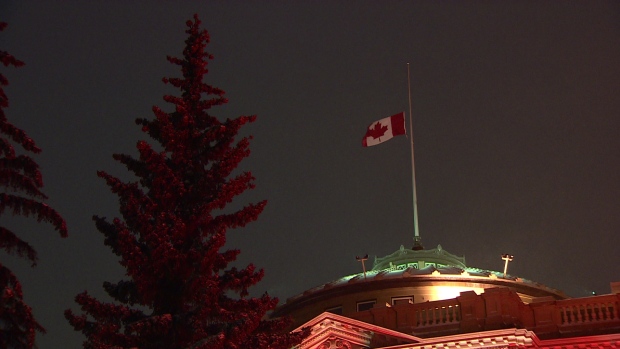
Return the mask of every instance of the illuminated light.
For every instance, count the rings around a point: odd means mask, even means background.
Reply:
[[[430,274],[434,276],[439,276],[441,274],[438,270],[435,270]]]
[[[474,288],[458,286],[433,286],[429,295],[428,300],[431,301],[450,299],[453,299],[460,296],[461,292],[472,291],[479,295],[485,291],[481,288]]]
[[[471,275],[466,271],[465,270],[459,275],[467,277]]]
[[[503,276],[506,277],[507,271],[508,263],[514,259],[514,256],[509,254],[503,254],[501,257],[503,258],[501,259],[505,261]]]

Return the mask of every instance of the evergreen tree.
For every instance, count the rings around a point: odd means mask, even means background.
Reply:
[[[41,149],[37,147],[35,143],[26,133],[9,122],[4,111],[9,105],[7,96],[4,91],[3,87],[8,85],[8,81],[4,75],[0,75],[0,218],[7,213],[25,216],[34,216],[39,221],[46,221],[52,224],[60,233],[62,237],[67,237],[67,230],[65,221],[57,212],[41,201],[47,199],[46,195],[41,191],[43,184],[38,164],[28,155],[19,155],[13,144],[20,146],[27,153],[40,153]],[[0,262],[0,348],[32,348],[34,344],[36,331],[44,332],[43,327],[34,319],[31,308],[23,301],[22,287],[15,274]],[[37,264],[37,253],[31,245],[21,239],[12,231],[6,227],[0,226],[0,247],[10,254],[14,254],[29,261],[33,267]],[[5,67],[12,66],[18,67],[25,64],[5,51],[0,51],[0,61]],[[7,24],[0,21],[0,31],[4,30]]]
[[[233,213],[223,211],[233,198],[254,186],[252,173],[245,172],[235,176],[230,175],[242,159],[250,154],[248,137],[235,141],[239,129],[245,124],[255,121],[256,116],[243,116],[222,122],[207,112],[213,107],[228,103],[223,91],[204,82],[208,60],[214,58],[205,50],[209,39],[207,31],[200,28],[200,22],[196,14],[193,21],[188,21],[183,58],[167,57],[169,62],[181,68],[183,78],[164,78],[163,82],[180,89],[180,96],[165,95],[164,100],[174,106],[174,111],[168,113],[157,107],[153,107],[154,119],[139,119],[135,122],[158,144],[153,146],[145,141],[137,142],[139,159],[120,153],[113,156],[140,180],[134,182],[124,182],[105,172],[97,172],[119,198],[121,218],[93,217],[97,228],[105,237],[105,242],[119,257],[128,279],[114,283],[104,282],[105,291],[117,302],[109,303],[99,301],[85,292],[75,297],[83,312],[80,316],[67,309],[65,314],[72,326],[86,336],[84,348],[289,348],[301,342],[302,334],[289,334],[286,330],[289,321],[283,319],[267,320],[265,315],[276,306],[277,300],[266,294],[258,298],[248,297],[248,288],[261,280],[264,272],[250,265],[242,269],[228,266],[239,254],[239,250],[223,250],[228,229],[242,227],[257,218],[267,202],[250,204]]]

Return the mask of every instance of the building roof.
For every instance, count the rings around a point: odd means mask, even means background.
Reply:
[[[467,284],[492,284],[496,286],[506,286],[518,290],[536,297],[548,296],[550,295],[557,299],[569,298],[562,292],[533,281],[500,272],[465,266],[465,257],[459,257],[448,252],[439,245],[436,249],[426,250],[415,250],[405,249],[402,245],[399,250],[387,256],[375,259],[372,270],[343,277],[307,290],[302,293],[287,299],[286,304],[293,303],[303,298],[323,293],[330,290],[346,288],[382,280],[393,280],[393,284],[402,279],[410,285],[410,281],[425,282],[437,282],[441,281],[456,282]]]
[[[382,270],[389,269],[395,266],[404,265],[408,265],[418,263],[422,261],[438,264],[445,266],[452,266],[464,268],[466,267],[465,258],[454,255],[444,250],[440,244],[437,248],[429,250],[420,249],[416,250],[410,249],[405,249],[403,245],[401,245],[400,249],[389,255],[382,257],[375,257],[375,258],[372,270]]]

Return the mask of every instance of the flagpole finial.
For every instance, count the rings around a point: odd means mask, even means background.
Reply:
[[[420,236],[415,236],[414,239],[414,243],[412,249],[413,250],[423,250],[424,248],[421,242],[421,240]]]

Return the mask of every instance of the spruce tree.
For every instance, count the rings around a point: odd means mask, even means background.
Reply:
[[[25,132],[8,121],[4,109],[9,107],[8,99],[3,87],[8,85],[8,79],[0,73],[0,217],[9,214],[35,217],[39,221],[46,221],[52,224],[62,237],[67,237],[67,230],[65,221],[58,213],[43,202],[48,197],[41,191],[43,186],[42,177],[38,164],[27,153],[37,154],[42,151]],[[42,326],[34,319],[31,308],[23,301],[22,287],[15,274],[0,262],[0,348],[34,348],[36,331],[45,332]],[[0,226],[0,247],[6,252],[28,260],[34,268],[37,262],[37,254],[34,248],[7,227]],[[13,66],[17,68],[25,64],[5,51],[0,51],[0,62],[6,67]],[[4,30],[8,24],[0,21],[0,31]]]
[[[75,297],[83,312],[80,316],[68,309],[65,314],[72,326],[86,336],[84,348],[289,348],[301,341],[302,334],[289,334],[286,330],[289,321],[281,319],[267,320],[265,315],[276,306],[277,300],[266,294],[257,298],[249,297],[248,288],[261,280],[263,272],[252,265],[239,269],[229,266],[239,254],[239,250],[224,250],[227,232],[256,220],[265,206],[265,201],[248,205],[234,212],[227,208],[233,198],[254,186],[254,178],[250,172],[232,175],[241,160],[249,155],[249,136],[236,140],[238,132],[242,126],[255,121],[256,116],[242,116],[221,121],[209,113],[211,108],[228,103],[223,91],[204,82],[208,61],[213,58],[205,49],[210,37],[201,27],[197,15],[187,23],[187,38],[182,58],[168,57],[169,62],[180,67],[182,78],[164,78],[163,82],[180,90],[180,96],[166,95],[163,100],[173,105],[171,113],[153,106],[154,119],[139,119],[135,121],[156,145],[143,141],[137,142],[138,158],[119,153],[112,156],[137,177],[136,182],[125,182],[105,172],[97,172],[119,198],[121,218],[93,217],[96,227],[105,237],[105,242],[120,259],[120,263],[126,270],[126,279],[114,283],[104,282],[105,291],[116,301],[105,303],[84,292]]]

